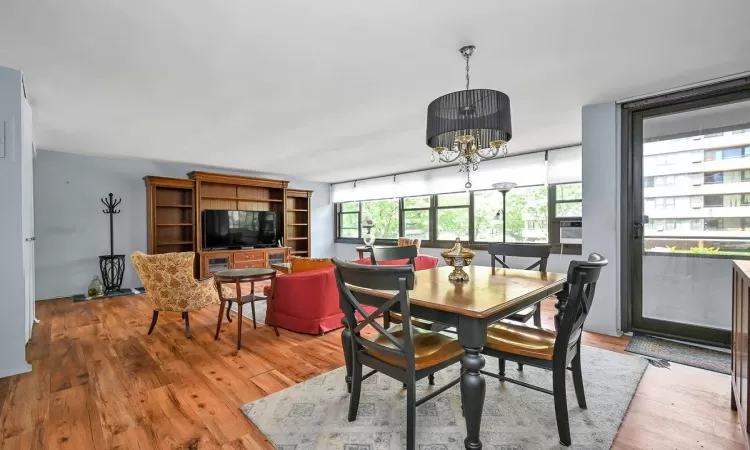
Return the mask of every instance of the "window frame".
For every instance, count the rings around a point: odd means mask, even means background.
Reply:
[[[469,191],[468,205],[452,206],[439,206],[438,196],[448,194],[462,193],[467,191],[460,191],[437,194],[420,195],[404,197],[398,197],[399,205],[398,214],[399,222],[398,226],[399,236],[403,236],[405,223],[404,217],[406,211],[429,211],[429,240],[421,239],[421,248],[450,248],[454,243],[453,239],[447,240],[437,240],[438,210],[443,209],[467,209],[469,218],[468,241],[463,243],[474,250],[486,250],[490,242],[485,241],[481,242],[475,241],[475,217],[474,213],[475,203],[474,198],[475,192],[482,192],[487,190],[480,191]],[[583,184],[581,182],[546,184],[548,205],[547,212],[547,231],[548,243],[552,245],[552,252],[557,254],[582,255],[582,244],[560,244],[560,221],[582,220],[582,217],[556,217],[558,204],[571,203],[583,203],[583,191],[579,199],[556,200],[556,186],[575,184]],[[363,246],[361,225],[362,221],[362,201],[343,203],[358,203],[357,213],[359,226],[356,238],[340,237],[342,214],[354,214],[355,212],[342,212],[342,203],[334,203],[334,239],[334,243],[353,244]],[[430,207],[405,207],[404,199],[413,197],[430,197]],[[397,239],[386,239],[376,238],[374,245],[392,246],[397,244]],[[393,199],[393,197],[378,199],[368,199],[368,201]],[[525,187],[538,187],[543,185],[522,186]]]

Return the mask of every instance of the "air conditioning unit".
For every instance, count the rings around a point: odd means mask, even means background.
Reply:
[[[582,220],[562,220],[560,223],[560,243],[565,244],[582,244]]]

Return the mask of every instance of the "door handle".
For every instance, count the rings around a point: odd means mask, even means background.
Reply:
[[[633,225],[633,235],[634,239],[641,239],[643,236],[643,227],[644,229],[643,223],[639,222],[635,222]]]
[[[29,237],[31,238],[26,238],[25,241],[28,242],[35,241],[35,237]]]

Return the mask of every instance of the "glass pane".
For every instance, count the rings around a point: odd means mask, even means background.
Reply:
[[[558,218],[565,217],[582,217],[582,202],[575,202],[573,203],[558,203],[556,206],[556,215]]]
[[[556,196],[557,200],[578,200],[582,199],[582,183],[576,183],[572,184],[556,185]]]
[[[404,209],[417,208],[430,208],[430,196],[421,196],[419,197],[408,197],[404,198]]]
[[[355,237],[359,228],[358,217],[358,213],[341,213],[340,216],[340,225],[341,229],[353,229],[355,232]]]
[[[450,206],[467,206],[469,203],[469,192],[459,192],[461,193],[443,194],[437,196],[437,202],[439,207]]]
[[[356,229],[342,229],[340,233],[340,237],[345,238],[358,238],[358,230]]]
[[[502,206],[502,194],[494,189],[487,191],[478,191],[474,192],[474,209],[475,241],[480,242],[502,242],[503,238],[502,233],[502,216],[501,212]],[[500,216],[497,220],[495,218],[500,212]]]
[[[429,240],[429,210],[417,210],[415,211],[404,211],[404,237],[411,238],[418,238],[424,240]]]
[[[377,239],[397,239],[399,231],[399,201],[396,199],[362,201],[362,214],[363,220],[369,218],[375,221],[375,226],[373,233]]]
[[[359,210],[359,202],[347,202],[341,204],[341,211],[344,212],[358,212]]]
[[[643,169],[644,183],[643,196],[644,214],[650,217],[650,223],[644,226],[642,282],[642,317],[670,323],[729,330],[731,326],[731,259],[739,255],[750,256],[750,205],[747,201],[750,187],[744,188],[745,171],[750,169],[750,158],[746,158],[744,150],[750,143],[747,123],[750,116],[750,101],[744,101],[724,105],[681,112],[645,119],[643,123]],[[658,165],[658,157],[674,154],[674,165]]]
[[[463,241],[467,241],[469,237],[469,212],[467,207],[455,208],[437,210],[437,240],[448,240],[452,241],[459,237]]]
[[[506,230],[506,242],[548,242],[547,220],[548,214],[548,192],[545,186],[515,188],[507,194],[506,205],[506,219],[507,223]]]

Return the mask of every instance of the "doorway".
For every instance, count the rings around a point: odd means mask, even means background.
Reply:
[[[733,259],[750,259],[750,83],[745,79],[623,105],[623,165],[626,184],[623,206],[623,229],[626,236],[623,266],[624,329],[711,345],[729,346],[731,329],[731,275]]]

